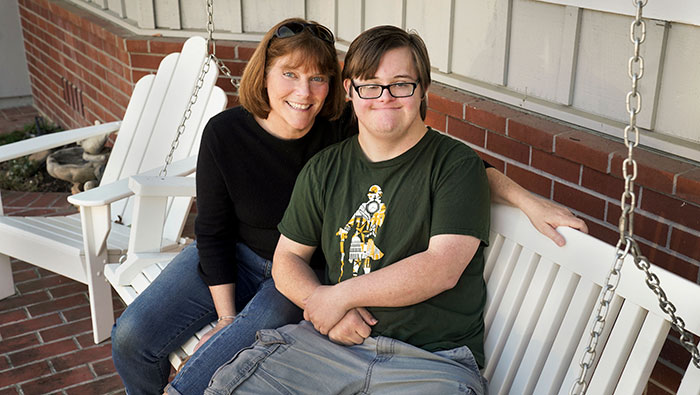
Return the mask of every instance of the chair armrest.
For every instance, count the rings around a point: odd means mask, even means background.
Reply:
[[[75,195],[69,196],[68,201],[72,204],[90,207],[106,205],[133,195],[133,193],[129,187],[129,178],[125,178],[109,184],[103,185]],[[197,156],[191,156],[186,158],[172,163],[168,168],[168,174],[174,176],[184,176],[193,173],[196,169]],[[160,178],[156,176],[160,172],[160,168],[156,168],[140,174],[139,176],[148,176]],[[194,196],[194,192],[192,195],[180,195],[183,196]]]
[[[129,179],[129,187],[136,195],[145,196],[196,196],[196,183],[194,177],[170,177],[148,176],[134,176]]]
[[[0,146],[0,162],[2,162],[45,150],[61,146],[82,140],[91,137],[111,133],[119,130],[122,121],[117,121],[103,124],[48,134]]]

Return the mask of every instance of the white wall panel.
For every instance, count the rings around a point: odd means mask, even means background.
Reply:
[[[587,10],[583,13],[581,24],[581,33],[576,70],[573,100],[573,106],[578,109],[614,120],[627,122],[629,118],[626,111],[625,98],[632,86],[628,74],[628,61],[633,52],[633,46],[629,38],[630,17]],[[644,74],[639,89],[642,95],[642,109],[637,119],[638,126],[649,128],[653,117],[653,107],[663,41],[664,27],[651,21],[646,24],[646,39],[642,46],[641,55],[644,59]]]
[[[454,15],[454,44],[452,48],[452,72],[459,75],[497,85],[503,85],[504,77],[509,24],[509,0],[472,0],[470,1],[456,1]]]
[[[242,0],[243,28],[243,32],[249,32],[264,33],[281,20],[292,17],[305,17],[305,5],[304,0],[287,0],[283,1],[273,0]]]
[[[416,30],[427,45],[432,66],[443,72],[450,72],[452,54],[451,50],[452,34],[452,15],[454,7],[454,1],[450,0],[407,0],[406,17],[406,28]]]
[[[180,16],[181,14],[180,9],[179,0],[154,0],[155,23],[157,28],[163,28],[177,30],[181,29]],[[203,9],[206,4],[202,4]]]
[[[213,11],[215,31],[224,31],[238,33],[242,33],[241,0],[216,0],[213,4]],[[183,29],[206,29],[206,25],[208,20],[206,2],[196,2],[180,0],[182,12],[181,21]]]
[[[565,104],[569,104],[576,45],[576,35],[579,13],[577,8],[523,0],[513,1],[507,87],[523,94]]]
[[[337,8],[338,12],[337,21],[337,39],[343,40],[349,43],[364,30],[364,0],[337,0]]]
[[[655,130],[663,133],[700,143],[700,29],[689,25],[675,24],[669,29],[662,79],[660,87]]]
[[[315,21],[324,25],[333,31],[335,35],[337,30],[336,21],[336,15],[337,11],[336,4],[336,0],[305,0],[306,14],[306,18]]]
[[[404,27],[405,21],[405,8],[406,0],[382,0],[384,1],[367,2],[365,8],[365,29],[381,25],[392,25],[400,27]]]

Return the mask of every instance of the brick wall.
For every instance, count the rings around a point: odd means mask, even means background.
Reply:
[[[496,167],[531,191],[566,205],[586,221],[592,235],[613,244],[618,240],[617,223],[620,213],[620,199],[624,185],[621,174],[621,163],[627,151],[622,143],[573,126],[435,84],[429,95],[428,124],[467,142]],[[44,115],[66,128],[92,124],[95,120],[108,121],[120,119],[125,109],[134,82],[143,75],[153,72],[165,54],[179,50],[183,39],[136,36],[64,1],[19,0],[21,18],[35,104]],[[635,219],[635,231],[644,254],[654,263],[697,283],[699,279],[700,255],[700,169],[697,165],[638,148],[635,155],[639,165],[639,174],[636,184],[637,205]],[[666,343],[649,385],[649,393],[673,393],[678,386],[681,373],[690,359],[673,334]],[[217,52],[234,74],[239,75],[254,49],[255,43],[218,41]],[[218,84],[229,93],[229,106],[237,103],[235,93],[227,79],[220,77]]]

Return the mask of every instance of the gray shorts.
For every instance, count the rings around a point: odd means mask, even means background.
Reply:
[[[242,351],[232,360],[219,368],[204,394],[387,394],[486,394],[486,382],[480,374],[472,353],[466,346],[432,353],[397,340],[385,337],[369,337],[363,344],[347,347],[333,343],[314,329],[311,323],[304,321],[297,325],[288,325],[276,330],[260,330],[257,335],[258,340],[249,348]]]

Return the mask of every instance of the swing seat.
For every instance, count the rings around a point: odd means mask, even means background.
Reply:
[[[489,381],[490,394],[568,394],[580,371],[579,365],[597,312],[598,298],[615,258],[615,247],[570,228],[558,228],[566,239],[566,245],[561,248],[535,230],[525,215],[516,208],[495,204],[492,206],[490,244],[486,252],[485,279],[487,283],[487,299],[485,313],[485,347],[487,363],[483,373]],[[642,394],[671,327],[655,296],[645,285],[646,276],[635,265],[629,255],[623,265],[621,278],[611,305],[594,363],[588,374],[588,394]],[[654,265],[650,270],[658,276],[668,298],[677,308],[677,315],[685,319],[685,330],[700,335],[700,316],[697,302],[700,298],[700,286]],[[677,394],[700,394],[700,370],[690,363]]]
[[[206,42],[202,37],[192,37],[185,43],[181,53],[173,53],[163,59],[156,74],[143,77],[136,84],[122,121],[48,135],[0,147],[0,162],[99,135],[119,131],[99,187],[70,197],[68,201],[80,207],[80,213],[62,217],[11,217],[2,215],[2,205],[0,200],[0,299],[15,294],[9,257],[16,258],[88,285],[94,340],[97,343],[109,337],[114,320],[111,289],[104,277],[103,268],[106,263],[117,262],[122,255],[135,248],[157,252],[180,248],[180,236],[190,209],[192,198],[170,199],[164,219],[159,224],[162,237],[156,241],[148,238],[148,243],[130,238],[132,218],[132,194],[128,187],[128,177],[149,171],[155,175],[163,165],[204,63],[208,61]],[[211,65],[173,157],[174,163],[169,169],[170,175],[185,175],[194,172],[201,133],[208,119],[225,108],[227,99],[223,91],[215,85],[218,73],[216,66],[210,61]]]

